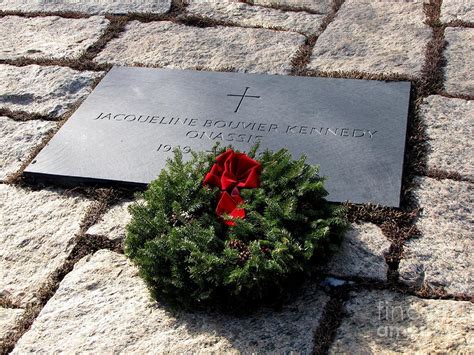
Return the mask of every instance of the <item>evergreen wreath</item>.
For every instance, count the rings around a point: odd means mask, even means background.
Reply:
[[[212,153],[191,153],[192,158],[185,162],[180,150],[174,150],[174,159],[168,159],[166,167],[141,195],[141,200],[130,207],[132,219],[127,228],[125,251],[137,266],[155,298],[164,299],[172,304],[187,307],[211,306],[242,307],[264,301],[275,300],[286,296],[292,282],[311,270],[315,263],[323,261],[338,244],[347,227],[344,208],[325,201],[324,179],[318,175],[318,168],[307,164],[304,157],[294,161],[286,148],[275,152],[265,151],[255,160],[256,146],[248,155],[215,147]]]

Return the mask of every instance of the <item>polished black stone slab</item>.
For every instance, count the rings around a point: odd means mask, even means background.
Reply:
[[[25,176],[39,180],[47,179],[63,183],[91,182],[95,183],[144,185],[156,178],[173,148],[179,147],[186,153],[189,149],[208,150],[217,141],[244,150],[260,140],[262,148],[278,149],[286,146],[296,157],[306,154],[309,162],[321,165],[321,174],[327,177],[327,186],[330,201],[370,202],[388,206],[399,206],[410,91],[410,83],[303,77],[140,68],[114,67],[105,77],[87,99],[25,170]]]

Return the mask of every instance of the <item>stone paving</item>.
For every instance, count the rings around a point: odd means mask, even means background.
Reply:
[[[401,281],[419,287],[425,283],[434,287],[442,287],[451,294],[464,294],[470,297],[474,296],[474,276],[471,272],[474,268],[474,236],[472,232],[474,228],[474,220],[472,209],[474,202],[474,188],[473,183],[453,181],[448,179],[441,181],[429,178],[417,178],[417,188],[414,194],[419,204],[423,209],[416,223],[423,236],[409,240],[406,244],[404,257],[400,262],[399,270]]]
[[[208,352],[267,351],[284,351],[288,349],[297,349],[305,353],[310,353],[314,340],[312,336],[318,324],[324,306],[328,299],[327,295],[310,287],[299,297],[278,312],[262,309],[256,314],[244,317],[229,316],[215,313],[182,313],[172,314],[163,307],[150,300],[146,287],[136,270],[124,256],[104,249],[89,257],[82,259],[61,283],[60,287],[42,311],[29,332],[21,338],[14,352],[20,354],[30,352],[73,352],[79,349],[85,352],[161,353],[166,352],[174,353],[195,351]]]
[[[5,16],[0,23],[0,31],[2,34],[0,41],[0,59],[14,59],[23,57],[38,58],[52,58],[56,59],[71,58],[77,59],[84,51],[98,40],[106,28],[109,21],[103,17],[95,16],[89,18],[79,19],[67,19],[55,16],[26,18],[15,16]],[[67,27],[67,31],[63,30]]]
[[[186,5],[165,0],[135,2],[91,1],[0,0],[0,173],[0,353],[52,352],[107,353],[273,352],[280,353],[353,353],[474,352],[473,320],[474,259],[473,218],[474,150],[472,141],[474,84],[473,67],[474,2],[458,0],[410,1],[255,0],[243,2],[215,2],[192,0]],[[278,309],[263,308],[244,316],[232,316],[214,312],[173,312],[164,305],[152,300],[135,267],[124,257],[122,249],[109,246],[123,243],[131,199],[117,191],[115,200],[79,186],[68,190],[55,186],[36,186],[7,175],[19,175],[23,165],[29,161],[113,64],[291,75],[319,75],[350,78],[379,76],[390,81],[401,76],[426,89],[413,90],[411,120],[420,120],[421,125],[410,125],[407,159],[413,159],[405,170],[404,195],[408,196],[400,211],[387,210],[376,206],[357,215],[341,248],[320,272],[322,277],[309,280],[296,297]],[[446,41],[438,54],[429,46],[433,40]],[[435,81],[437,89],[427,89],[421,84]],[[441,65],[426,71],[434,57]],[[117,27],[117,13],[126,25]],[[414,213],[416,217],[406,226],[405,220]],[[410,166],[419,164],[424,168],[414,171]]]
[[[302,9],[309,10],[316,13],[323,14],[328,14],[331,10],[333,4],[333,0],[295,0],[252,0],[247,3],[258,5],[263,5],[273,7],[286,7],[290,9]]]
[[[0,234],[0,242],[2,246],[0,253],[0,294],[15,304],[23,306],[35,299],[35,294],[51,274],[63,264],[72,247],[75,235],[79,230],[81,220],[90,201],[80,196],[66,194],[62,191],[46,189],[34,191],[5,184],[0,184],[0,220],[2,227]]]
[[[474,315],[474,305],[470,302],[446,300],[426,300],[389,291],[363,291],[352,293],[344,306],[347,316],[341,323],[329,352],[333,354],[339,353],[355,353],[359,354],[378,353],[389,354],[406,353],[409,348],[409,353],[471,353],[474,346],[473,338],[468,335],[474,330],[472,322]]]
[[[417,77],[423,65],[426,46],[431,37],[431,28],[424,23],[423,2],[389,4],[382,2],[365,2],[363,7],[360,0],[347,0],[341,7],[336,18],[326,29],[317,42],[311,57],[309,69],[321,71],[355,71],[380,74],[399,74]]]
[[[112,40],[96,58],[96,62],[124,65],[140,66],[140,65],[187,69],[225,70],[231,68],[237,68],[242,71],[277,74],[285,74],[291,70],[290,58],[294,56],[305,40],[305,36],[295,33],[278,31],[256,28],[244,28],[219,26],[202,28],[197,28],[166,21],[145,23],[134,21],[127,25],[124,33],[119,38]]]
[[[312,14],[304,12],[289,12],[276,9],[253,6],[243,3],[238,2],[232,3],[207,3],[197,2],[189,5],[186,9],[187,14],[197,16],[202,16],[219,21],[226,21],[241,26],[260,27],[272,29],[277,29],[297,32],[308,35],[320,34],[320,27],[326,15]]]
[[[443,0],[441,8],[441,21],[445,23],[449,23],[455,21],[474,22],[474,9],[470,1],[458,0]]]
[[[65,113],[75,104],[86,97],[91,92],[91,88],[95,80],[101,76],[101,72],[77,71],[67,67],[30,65],[21,67],[0,64],[0,109],[4,109],[42,115],[52,118],[58,118]]]
[[[31,0],[27,1],[15,0],[3,0],[0,4],[3,11],[20,11],[26,13],[36,12],[40,11],[45,12],[78,12],[86,14],[124,14],[136,12],[144,13],[163,14],[170,10],[171,0],[147,1],[124,1],[122,2],[106,0],[93,1],[89,0],[80,0],[82,1],[68,0],[51,1],[45,0]]]
[[[13,174],[21,168],[23,162],[26,161],[34,148],[39,145],[57,125],[58,123],[46,121],[34,120],[22,122],[13,120],[7,117],[0,117],[0,181],[5,181],[9,175]]]
[[[474,67],[474,58],[471,56],[465,56],[466,52],[470,52],[474,51],[474,28],[447,28],[445,32],[445,37],[447,44],[446,50],[444,54],[447,62],[445,70],[445,74],[446,78],[445,83],[445,89],[448,93],[456,95],[457,94],[472,95],[474,91],[474,80],[472,77],[470,68]]]
[[[428,139],[426,143],[428,148],[427,159],[427,165],[428,169],[435,169],[456,172],[470,179],[474,179],[474,162],[472,158],[474,155],[474,144],[471,139],[466,140],[463,135],[449,134],[455,132],[466,132],[467,135],[471,135],[474,125],[474,105],[468,100],[453,98],[448,98],[437,95],[433,95],[425,98],[420,108],[420,113],[426,126],[426,132]]]
[[[20,321],[21,317],[24,313],[24,310],[19,308],[4,308],[0,307],[0,338],[4,338],[8,336],[15,328],[16,324]]]

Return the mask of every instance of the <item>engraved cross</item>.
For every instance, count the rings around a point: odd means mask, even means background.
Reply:
[[[240,98],[240,100],[234,112],[234,113],[238,112],[239,109],[245,97],[246,98],[260,98],[260,96],[257,96],[247,95],[247,92],[250,87],[246,87],[244,92],[242,95],[232,94],[227,94],[227,96],[241,97]]]

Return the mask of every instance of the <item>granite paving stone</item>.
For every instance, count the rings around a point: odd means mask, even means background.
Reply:
[[[122,65],[140,65],[187,69],[225,70],[231,68],[241,71],[280,74],[288,73],[291,69],[291,59],[305,41],[305,36],[295,33],[262,29],[227,27],[222,26],[202,28],[177,24],[168,21],[145,23],[133,21],[127,25],[126,30],[120,37],[111,41],[95,59],[98,63],[110,63]]]
[[[194,15],[203,16],[214,20],[227,21],[242,26],[251,26],[267,28],[274,28],[298,32],[308,35],[319,34],[321,25],[325,15],[310,14],[305,12],[284,11],[263,7],[253,6],[238,2],[223,3],[211,2],[192,2],[186,9],[189,14]]]
[[[469,302],[446,300],[429,300],[387,291],[362,291],[352,293],[350,299],[345,303],[344,308],[346,315],[337,331],[329,352],[331,354],[351,353],[356,354],[369,354],[460,353],[469,354],[474,350],[474,339],[472,335],[474,328],[472,321],[474,317],[474,305]]]
[[[87,0],[53,0],[0,0],[0,9],[7,11],[38,12],[56,12],[60,11],[69,12],[79,12],[87,14],[107,14],[105,13],[120,14],[134,13],[136,12],[145,13],[162,14],[167,12],[170,8],[171,0],[134,1],[96,0],[97,1]]]
[[[470,55],[474,52],[474,28],[448,28],[445,29],[445,39],[447,43],[444,54],[446,60],[445,73],[445,80],[444,87],[448,94],[457,95],[467,95],[474,96],[474,77],[472,69],[474,66],[474,56]]]
[[[443,287],[448,294],[454,294],[474,296],[474,261],[473,257],[474,253],[474,219],[472,211],[474,204],[474,184],[467,182],[459,182],[446,179],[440,181],[430,178],[420,178],[416,180],[418,187],[413,192],[415,199],[422,210],[416,224],[422,235],[418,238],[411,239],[405,243],[404,254],[399,266],[400,280],[405,283],[416,288],[420,288],[425,284],[433,288]]]
[[[332,8],[333,0],[250,0],[248,1],[256,5],[277,6],[275,7],[281,6],[298,9],[301,8],[308,9],[317,13],[326,14],[330,12]]]
[[[473,134],[474,124],[474,106],[471,101],[443,97],[434,95],[426,98],[420,108],[420,114],[426,126],[427,141],[428,149],[427,164],[429,169],[436,169],[458,173],[467,178],[474,179],[474,162],[472,158],[474,155],[474,144],[471,138]]]
[[[369,223],[362,223],[360,224],[353,224],[351,229],[347,232],[340,248],[325,267],[324,271],[330,275],[342,278],[360,278],[371,279],[379,281],[386,281],[387,277],[388,267],[385,261],[385,255],[388,251],[391,244],[384,236],[380,228],[373,224]]]
[[[40,144],[42,140],[58,123],[34,120],[21,122],[15,121],[9,118],[0,116],[0,181],[3,181],[8,175],[17,171],[33,149],[36,146]]]
[[[24,313],[24,310],[22,309],[6,308],[0,307],[0,341],[8,336],[16,326],[21,317]]]
[[[62,265],[73,245],[74,236],[79,230],[80,223],[90,202],[82,197],[71,194],[66,195],[63,191],[47,189],[36,191],[4,184],[0,184],[0,246],[0,295],[8,297],[15,303],[23,306],[36,299],[36,293],[54,271]]]
[[[466,22],[474,22],[474,2],[470,0],[443,0],[441,7],[441,14],[440,18],[442,22],[447,23],[458,20]]]
[[[355,71],[376,74],[399,74],[413,76],[419,76],[425,57],[425,48],[432,36],[432,32],[429,26],[424,23],[425,19],[422,2],[373,2],[357,0],[347,0],[339,10],[336,17],[321,35],[315,45],[308,68],[313,70],[326,71]]]
[[[104,236],[112,240],[118,240],[123,241],[125,237],[126,231],[126,225],[131,221],[131,215],[128,210],[129,206],[134,202],[127,200],[118,203],[109,208],[99,221],[88,229],[87,234]]]
[[[76,103],[87,96],[91,91],[91,87],[94,83],[103,73],[99,72],[85,71],[81,72],[66,67],[30,65],[22,67],[0,64],[0,108],[12,110],[17,110],[35,114],[48,115],[54,117],[58,117],[66,112]]]
[[[322,311],[328,299],[325,294],[309,286],[302,295],[277,311],[264,308],[251,315],[234,316],[218,313],[198,311],[189,313],[182,311],[173,314],[159,303],[151,301],[149,292],[136,270],[124,256],[107,250],[100,250],[93,255],[86,257],[76,264],[74,270],[65,277],[54,295],[42,310],[30,329],[19,341],[12,354],[19,354],[39,351],[49,353],[59,352],[134,353],[249,353],[260,352],[287,353],[292,352],[311,353],[314,343],[314,331],[318,326]]]
[[[62,18],[57,16],[33,17],[5,16],[0,19],[0,32],[2,35],[0,38],[0,59],[17,59],[22,57],[33,58],[60,59],[78,59],[83,53],[88,48],[98,40],[105,30],[109,22],[105,17],[93,16],[88,18],[78,19]]]

